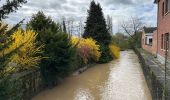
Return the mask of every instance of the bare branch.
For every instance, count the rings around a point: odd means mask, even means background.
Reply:
[[[144,24],[143,23],[141,19],[137,17],[132,17],[128,20],[123,22],[121,26],[125,33],[126,33],[131,37],[136,40],[135,35],[136,37],[136,34],[142,30]]]

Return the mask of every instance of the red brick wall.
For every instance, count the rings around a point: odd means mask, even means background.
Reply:
[[[157,54],[157,45],[158,47],[157,42],[157,31],[156,29],[153,33],[153,39],[152,52],[153,54]]]
[[[152,46],[148,45],[145,45],[145,33],[143,31],[142,36],[142,40],[141,45],[142,43],[142,48],[151,53],[155,55],[156,55],[157,51],[157,31],[154,31],[153,36],[153,42]]]
[[[158,3],[158,54],[162,56],[163,58],[165,55],[165,50],[162,50],[161,47],[161,35],[166,33],[170,33],[170,12],[166,14],[163,16],[162,13],[163,10],[162,7],[163,2],[165,2],[165,0],[160,0]],[[169,58],[170,60],[170,55]]]

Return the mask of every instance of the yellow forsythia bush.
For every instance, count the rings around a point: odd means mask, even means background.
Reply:
[[[113,58],[114,58],[118,59],[120,56],[120,48],[112,44],[109,45],[110,52]]]
[[[10,68],[17,71],[28,70],[26,69],[34,68],[39,65],[41,58],[42,60],[42,57],[37,55],[38,54],[42,53],[42,47],[44,46],[39,46],[38,48],[36,45],[36,41],[35,43],[37,35],[34,31],[31,30],[23,31],[20,29],[19,29],[10,37],[14,40],[13,43],[4,51],[7,53],[12,51],[13,50],[14,50],[19,47],[19,48],[15,54],[10,58],[11,62],[10,62],[7,70],[10,70]]]
[[[97,43],[97,42],[91,38],[87,38],[87,39],[82,38],[80,39],[76,37],[72,37],[71,41],[73,45],[76,45],[77,47],[77,52],[79,56],[83,59],[84,63],[86,63],[90,60],[93,60],[97,62],[99,59],[101,55],[100,48],[99,44],[98,46]]]

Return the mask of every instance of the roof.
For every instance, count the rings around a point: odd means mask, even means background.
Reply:
[[[145,33],[153,33],[156,29],[157,31],[157,27],[145,27],[143,28]]]

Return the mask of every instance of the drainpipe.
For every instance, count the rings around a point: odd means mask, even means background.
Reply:
[[[157,34],[157,46],[156,55],[157,58],[158,54],[158,42],[159,44],[158,40],[159,42],[158,37],[158,31],[159,33],[158,29],[159,31],[158,25],[159,13],[159,7],[157,3],[157,30],[156,28]]]

